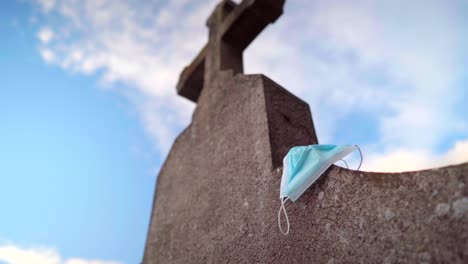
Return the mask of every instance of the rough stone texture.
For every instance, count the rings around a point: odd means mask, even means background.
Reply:
[[[263,75],[243,75],[238,67],[242,59],[218,49],[224,44],[219,32],[220,23],[227,20],[230,14],[237,14],[236,7],[224,0],[211,17],[218,17],[218,25],[210,26],[210,41],[204,50],[204,59],[197,58],[194,65],[204,65],[203,89],[191,91],[198,103],[190,125],[177,138],[159,174],[143,264],[164,263],[468,263],[468,163],[439,169],[402,173],[373,173],[347,170],[334,166],[294,203],[288,204],[287,208],[291,223],[291,233],[287,236],[282,236],[277,227],[277,214],[279,207],[279,189],[282,170],[281,160],[291,146],[318,143],[308,105]],[[183,84],[190,86],[190,78],[201,74],[189,72],[180,77]],[[233,59],[232,67],[222,68],[222,56]],[[267,5],[265,1],[259,1],[257,5]]]
[[[269,241],[267,255],[256,255],[246,262],[288,263],[468,263],[468,207],[458,206],[468,200],[468,164],[415,172],[397,173],[378,173],[351,171],[334,166],[310,189],[295,203],[289,205],[287,209],[290,217],[292,230],[289,236],[284,237],[278,234],[276,223],[270,225],[263,239]],[[273,175],[278,185],[281,171],[277,170]]]
[[[255,230],[264,230],[273,219],[269,215],[276,212],[278,199],[269,200],[270,195],[277,196],[277,182],[272,173],[274,169],[273,161],[275,156],[277,160],[297,141],[303,144],[312,144],[315,137],[308,105],[292,95],[263,75],[238,75],[231,77],[226,73],[222,87],[210,93],[202,92],[192,123],[177,139],[159,175],[155,201],[145,254],[144,263],[219,263],[224,262],[225,251],[232,249],[237,240],[245,236],[254,240]],[[282,139],[275,141],[275,146],[282,151],[272,151],[271,139]],[[288,109],[287,118],[277,109]],[[266,246],[268,241],[261,242]],[[243,252],[237,252],[247,257]]]
[[[192,101],[197,102],[198,98],[200,94],[204,84],[205,62],[205,58],[206,54],[207,46],[205,46],[190,65],[185,68],[181,74],[176,88],[179,95],[184,97]]]
[[[283,147],[287,149],[293,145],[309,144],[314,136],[306,105],[301,100],[281,96],[287,92],[262,75],[238,75],[225,82],[225,87],[203,102],[209,106],[199,109],[193,122],[177,139],[159,175],[154,207],[145,253],[144,263],[395,263],[468,263],[468,164],[426,171],[402,173],[374,173],[353,171],[334,167],[297,201],[287,207],[291,223],[291,234],[285,237],[279,233],[276,222],[279,205],[278,197],[281,169],[274,169],[274,151]],[[280,112],[275,113],[275,109],[285,109],[288,119]]]

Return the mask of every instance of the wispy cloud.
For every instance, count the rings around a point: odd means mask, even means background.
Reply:
[[[246,66],[252,70],[269,72],[291,89],[302,95],[310,103],[315,115],[320,136],[327,139],[332,135],[337,119],[353,111],[366,111],[377,117],[381,134],[380,145],[386,148],[396,145],[433,147],[439,140],[452,131],[466,130],[466,118],[454,108],[465,88],[456,84],[465,66],[458,60],[464,48],[460,46],[466,27],[457,23],[456,5],[445,1],[413,1],[409,3],[401,1],[355,1],[351,2],[333,1],[290,1],[286,14],[274,29],[262,36],[247,54]],[[288,41],[282,41],[284,34],[288,34]]]
[[[47,48],[40,48],[39,51],[42,58],[45,62],[50,63],[54,63],[56,60],[55,53],[54,55],[53,51]]]
[[[39,5],[41,6],[42,10],[44,13],[48,13],[49,11],[55,7],[56,3],[56,1],[54,0],[36,0]]]
[[[366,157],[366,162],[363,169],[370,171],[406,171],[423,169],[440,167],[449,164],[457,164],[468,161],[468,140],[456,142],[453,148],[452,148],[445,153],[436,154],[430,149],[409,149],[405,148],[395,149],[386,153],[376,153]]]
[[[0,263],[13,264],[120,264],[120,262],[112,261],[92,260],[88,260],[76,258],[64,260],[62,258],[56,249],[44,247],[40,247],[24,248],[11,244],[7,244],[5,245],[0,245]]]
[[[40,29],[37,35],[42,44],[48,44],[53,38],[54,34],[52,30],[49,28],[45,27],[41,29]]]
[[[69,259],[63,264],[119,264],[119,262],[111,261],[92,260],[75,259]]]
[[[189,121],[194,105],[176,95],[175,86],[180,72],[201,48],[207,37],[207,33],[204,22],[217,1],[191,1],[175,0],[159,3],[100,0],[86,0],[84,1],[60,1],[52,5],[43,1],[36,2],[43,9],[47,9],[45,21],[62,21],[57,24],[45,22],[46,26],[37,34],[41,42],[40,54],[46,62],[55,64],[68,71],[86,74],[100,73],[102,86],[111,86],[116,83],[124,83],[128,90],[124,91],[134,103],[141,114],[140,117],[147,131],[154,139],[156,149],[164,153],[168,150],[174,137]]]
[[[462,16],[456,1],[369,1],[365,0],[349,2],[317,0],[287,1],[285,13],[274,26],[266,30],[247,51],[245,63],[247,71],[265,73],[306,100],[311,105],[319,137],[322,142],[334,142],[338,121],[356,112],[365,112],[377,120],[378,141],[362,142],[365,153],[372,157],[389,157],[408,150],[433,159],[442,157],[434,150],[453,133],[465,133],[468,129],[466,113],[455,110],[466,91],[460,84],[461,76],[468,66],[463,58],[468,58],[460,37],[468,34],[466,27],[457,18]],[[42,44],[40,51],[44,60],[70,71],[85,74],[99,73],[103,84],[111,86],[117,82],[125,83],[129,90],[125,91],[141,113],[141,120],[149,134],[155,139],[155,146],[165,154],[176,133],[189,122],[193,105],[175,95],[175,85],[180,72],[192,59],[208,38],[204,22],[217,1],[169,0],[157,3],[101,0],[65,1],[49,4],[42,0],[37,3],[47,12],[46,22],[60,19],[61,23],[50,24],[45,22],[44,27],[54,33],[48,39],[43,32],[38,34]],[[361,125],[357,123],[348,129],[359,130]],[[396,162],[395,167],[385,166],[389,170],[400,170]]]
[[[410,150],[413,156],[420,156],[425,162],[405,164],[393,161],[393,166],[371,167],[380,170],[395,171],[426,168],[451,163],[454,159],[445,159],[434,151],[449,135],[466,133],[468,128],[468,108],[461,112],[456,107],[466,95],[466,88],[459,82],[468,66],[461,58],[466,58],[463,36],[468,34],[467,27],[459,22],[462,13],[458,11],[457,2],[435,1],[413,1],[409,3],[402,1],[290,1],[285,15],[277,26],[260,38],[247,53],[246,65],[249,70],[266,72],[277,79],[288,88],[293,90],[307,100],[312,108],[319,137],[323,142],[334,142],[338,122],[354,112],[365,112],[377,120],[378,142],[363,142],[366,156],[379,157],[401,156],[401,149]],[[356,123],[350,130],[359,131],[362,124]],[[283,41],[286,34],[289,41]],[[434,162],[439,159],[444,162]]]

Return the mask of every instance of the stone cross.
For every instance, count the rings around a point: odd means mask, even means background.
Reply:
[[[277,213],[280,205],[279,192],[283,157],[293,146],[318,144],[309,105],[264,75],[259,74],[243,75],[242,52],[262,29],[281,15],[284,0],[258,0],[244,1],[238,5],[226,0],[220,3],[208,20],[209,41],[192,63],[182,73],[177,88],[179,94],[197,103],[190,125],[176,139],[159,173],[143,260],[143,264],[174,263],[468,263],[468,164],[423,171],[398,173],[378,173],[349,170],[334,165],[295,202],[287,205],[291,228],[289,236],[282,236],[277,227]]]
[[[197,101],[201,91],[205,87],[212,87],[211,83],[218,72],[225,70],[232,70],[234,74],[243,73],[243,58],[242,54],[245,49],[267,25],[274,22],[282,13],[284,2],[286,0],[244,0],[238,5],[230,0],[223,0],[215,9],[207,21],[207,25],[209,28],[209,41],[189,66],[185,68],[180,77],[177,87],[178,94],[186,98],[195,102]]]

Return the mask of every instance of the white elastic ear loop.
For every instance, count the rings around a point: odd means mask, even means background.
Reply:
[[[349,169],[349,166],[347,162],[343,159],[340,160],[343,161],[345,164],[347,169]]]
[[[359,170],[363,162],[363,156],[361,150],[358,145],[356,145],[354,146],[358,149],[360,156],[360,162],[358,168],[355,170]],[[345,164],[347,169],[349,169],[348,163],[343,159],[340,160],[343,161]]]
[[[363,162],[363,156],[361,150],[358,145],[355,145],[355,146],[358,150],[360,155],[361,161],[360,159],[360,163],[357,169],[358,170],[359,170]]]
[[[286,201],[290,198],[281,198],[281,204],[280,208],[278,212],[278,226],[280,231],[283,235],[287,235],[289,233],[290,227],[288,216],[285,207],[285,205]],[[281,211],[283,211],[286,220],[287,226],[287,227],[286,231],[283,231],[281,223]]]

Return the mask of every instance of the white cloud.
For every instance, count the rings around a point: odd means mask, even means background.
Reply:
[[[87,260],[75,258],[63,261],[60,255],[56,249],[43,247],[26,248],[22,248],[12,244],[6,244],[4,245],[0,245],[0,263],[13,264],[119,264],[120,262],[111,261],[93,260]]]
[[[55,4],[46,17],[59,17],[62,21],[49,31],[40,31],[39,36],[43,45],[40,49],[41,55],[46,62],[55,64],[69,71],[86,74],[101,73],[101,84],[110,87],[119,81],[129,88],[126,92],[141,113],[140,117],[147,131],[155,141],[155,148],[163,153],[168,150],[175,136],[189,121],[194,105],[176,95],[175,86],[180,72],[194,57],[202,47],[207,38],[207,33],[204,22],[215,4],[215,0],[194,2],[174,0],[157,3],[102,0],[86,0],[84,1],[60,1]],[[52,36],[55,42],[49,42]],[[190,10],[186,11],[189,4]],[[49,32],[55,32],[50,36]]]
[[[36,0],[38,4],[39,4],[42,9],[43,12],[47,13],[56,6],[56,1],[54,0]]]
[[[457,10],[455,2],[439,1],[377,1],[364,0],[348,2],[321,0],[313,1],[287,1],[284,15],[261,35],[246,52],[245,65],[247,71],[265,73],[306,100],[311,106],[318,135],[322,142],[333,142],[338,121],[353,112],[364,112],[376,119],[379,136],[378,142],[364,142],[363,150],[368,156],[388,158],[389,153],[407,153],[406,149],[417,149],[428,155],[434,155],[434,149],[453,132],[462,133],[468,131],[468,127],[465,116],[454,108],[461,98],[464,89],[457,84],[463,69],[460,39],[467,31],[455,18],[463,15]],[[109,86],[119,81],[132,89],[125,91],[134,102],[147,131],[155,140],[155,147],[165,154],[178,131],[188,123],[194,105],[175,95],[175,87],[179,73],[193,58],[207,39],[205,21],[217,1],[168,0],[156,3],[102,0],[62,1],[50,5],[47,16],[62,19],[49,31],[54,33],[39,51],[46,62],[56,64],[67,70],[87,74],[100,73],[102,83]],[[348,129],[359,130],[359,124]],[[37,0],[43,8],[44,0]],[[402,168],[407,166],[400,162]]]
[[[468,161],[468,139],[466,140],[456,142],[453,148],[446,153],[440,154],[434,154],[430,149],[422,150],[413,150],[403,149],[395,150],[389,153],[379,154],[366,158],[366,163],[364,163],[363,169],[367,171],[379,171],[383,172],[390,171],[408,171],[426,169],[444,166],[447,165],[457,164]]]
[[[54,35],[53,31],[49,28],[47,27],[41,28],[37,35],[42,44],[47,44],[53,39]]]
[[[298,94],[310,104],[313,112],[315,125],[321,142],[334,142],[338,122],[352,112],[363,112],[377,121],[379,136],[378,142],[365,142],[361,143],[365,155],[395,160],[391,166],[377,166],[391,171],[431,167],[431,161],[439,158],[435,151],[436,147],[453,133],[464,133],[468,131],[466,113],[460,112],[456,107],[466,90],[459,82],[468,65],[460,63],[460,59],[465,55],[462,36],[468,34],[465,26],[459,23],[462,13],[457,11],[456,3],[443,1],[413,1],[409,3],[402,1],[304,1],[288,1],[285,14],[274,27],[259,38],[247,52],[246,69],[256,72],[264,72]],[[404,164],[403,157],[410,155],[415,163]],[[356,124],[349,130],[360,131],[360,124]],[[436,166],[450,163],[447,158]],[[420,150],[408,152],[407,148]],[[287,34],[288,41],[283,40]],[[468,161],[466,156],[461,160]]]
[[[5,245],[0,247],[0,261],[6,262],[8,264],[60,264],[61,262],[60,257],[56,251],[52,249],[42,248],[35,248],[27,249],[19,248],[13,245]]]
[[[458,132],[465,117],[455,111],[454,106],[463,91],[463,87],[455,84],[460,77],[462,66],[457,62],[463,47],[457,47],[466,30],[453,18],[457,16],[455,5],[444,1],[413,1],[409,3],[402,1],[320,1],[289,1],[284,16],[275,27],[260,38],[247,53],[246,67],[256,72],[267,72],[287,87],[294,90],[309,102],[312,108],[320,138],[329,141],[338,119],[353,111],[364,111],[377,117],[381,133],[379,145],[383,148],[394,146],[436,146],[442,138],[452,131]],[[288,35],[288,41],[283,41],[284,35]]]
[[[39,51],[41,56],[45,62],[50,63],[51,63],[55,62],[56,58],[54,52],[51,50],[47,48],[41,48]]]
[[[67,260],[64,264],[119,264],[119,262],[111,261],[92,260],[91,260],[73,259],[69,259],[71,260]]]

